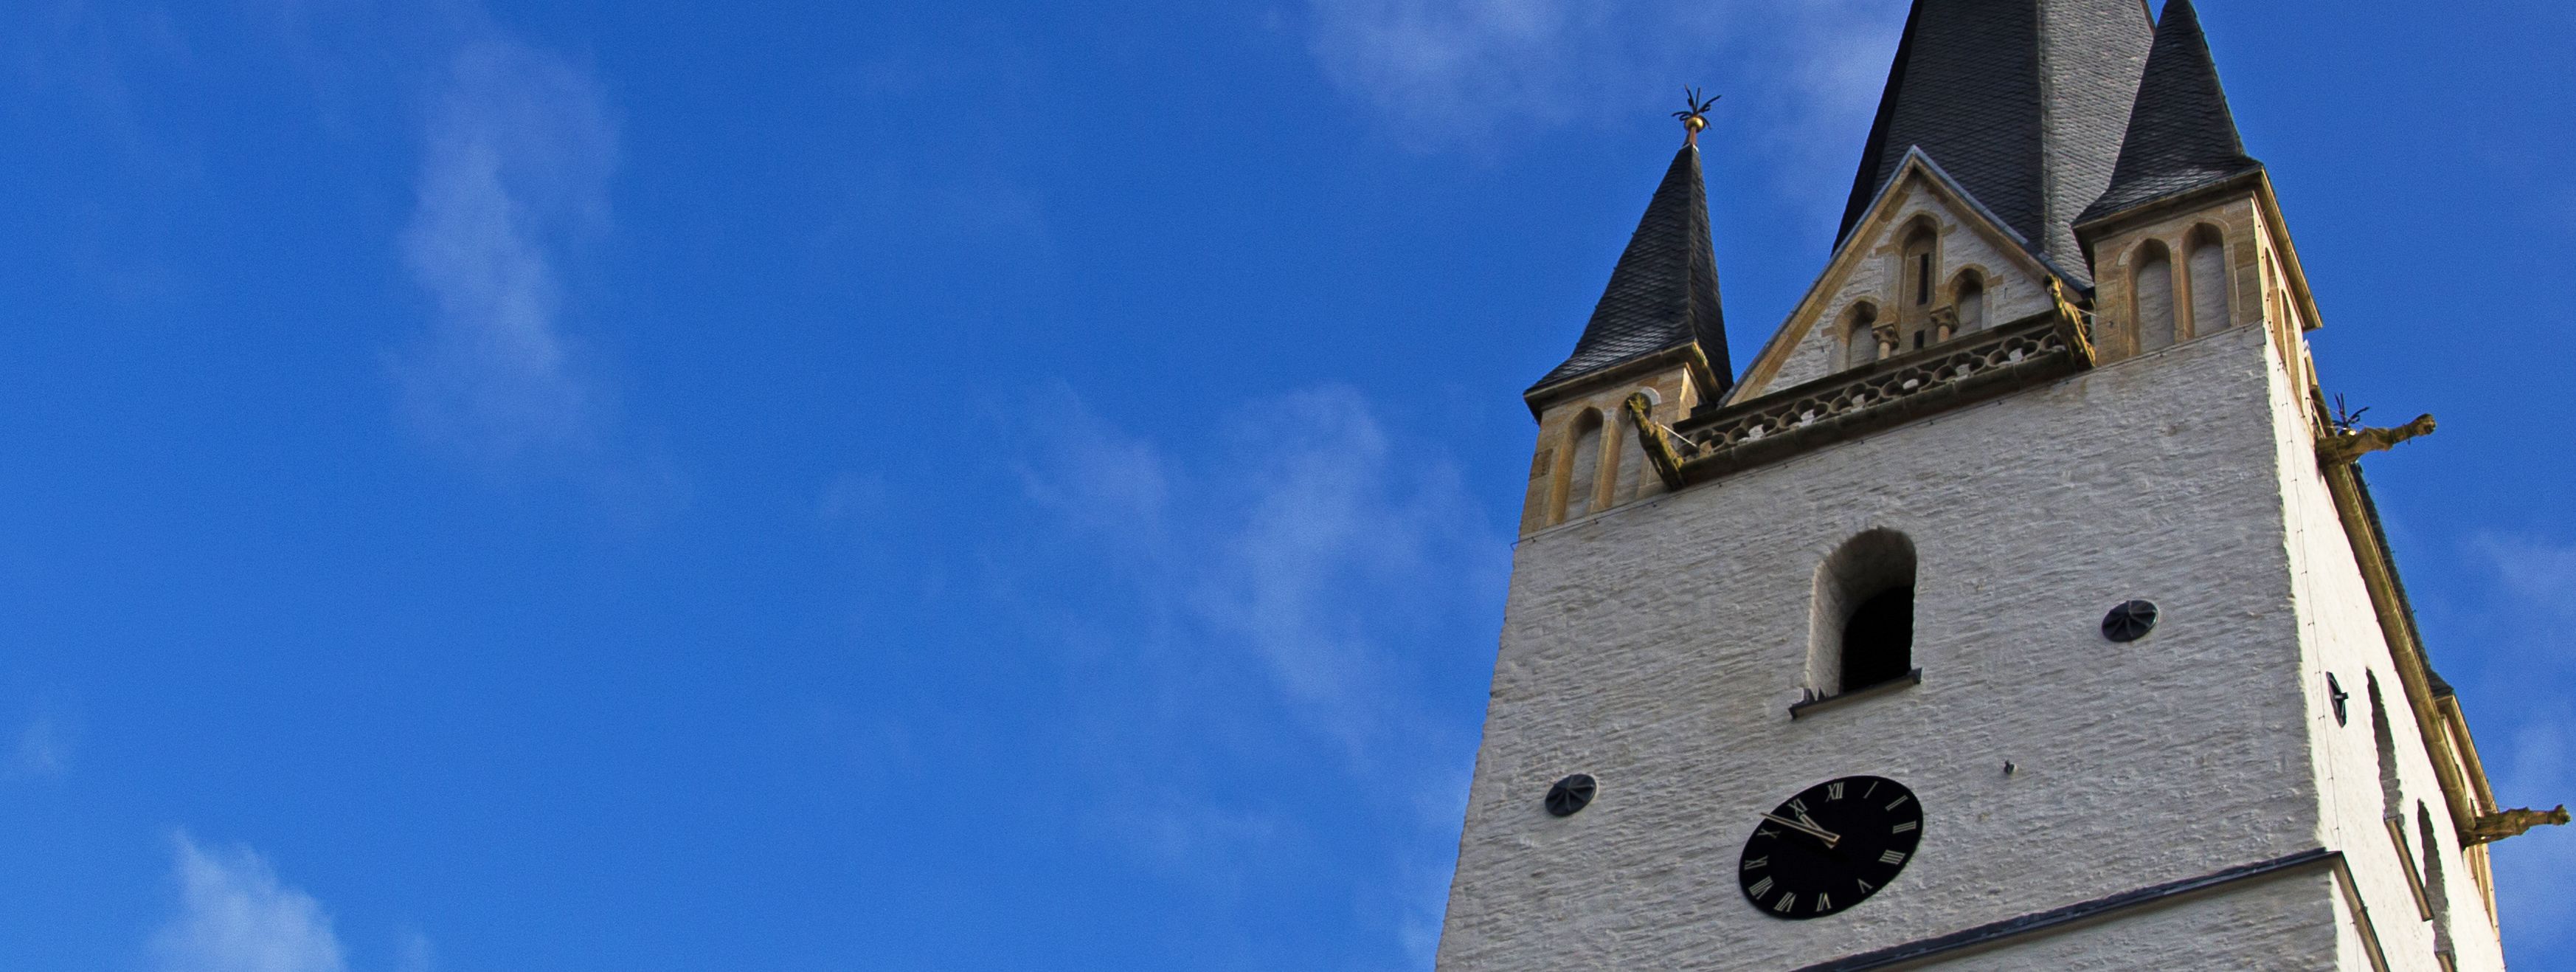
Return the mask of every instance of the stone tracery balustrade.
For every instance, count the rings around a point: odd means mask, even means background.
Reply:
[[[1914,419],[1979,401],[2088,368],[2094,363],[2078,323],[2061,311],[2051,311],[1988,330],[1971,333],[1930,348],[1867,365],[1684,421],[1664,441],[1648,434],[1643,441],[1648,454],[1671,488],[1703,481]]]

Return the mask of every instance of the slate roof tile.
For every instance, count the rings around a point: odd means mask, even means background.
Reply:
[[[1909,148],[1919,147],[2050,262],[2077,272],[2085,266],[2071,229],[2075,216],[2108,187],[2154,31],[2141,0],[1915,0],[1837,237],[1838,246],[1899,168]]]
[[[2115,174],[2108,189],[2084,214],[2080,222],[2111,215],[2133,206],[2262,168],[2261,163],[2246,154],[2195,8],[2189,0],[2168,0],[2136,99]]]
[[[1697,343],[1722,383],[1732,380],[1701,165],[1696,146],[1686,145],[1676,156],[1652,198],[1571,356],[1532,387],[1542,387],[1647,355]]]

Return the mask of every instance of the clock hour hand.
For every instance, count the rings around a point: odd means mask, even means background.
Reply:
[[[1830,849],[1839,843],[1840,836],[1808,822],[1783,818],[1769,813],[1762,813],[1762,817],[1771,822],[1816,837]]]

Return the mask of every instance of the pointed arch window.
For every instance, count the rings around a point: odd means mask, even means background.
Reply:
[[[1818,570],[1811,613],[1810,692],[1818,696],[1836,696],[1920,679],[1912,656],[1917,562],[1914,544],[1901,533],[1885,529],[1862,532],[1833,553]]]
[[[2191,334],[2196,337],[2215,333],[2232,325],[2223,236],[2213,227],[2204,225],[2196,228],[2191,235],[2186,262],[2191,305]]]
[[[2176,339],[2176,315],[2173,264],[2169,250],[2161,242],[2149,241],[2140,252],[2134,273],[2137,350],[2143,353],[2172,346]]]

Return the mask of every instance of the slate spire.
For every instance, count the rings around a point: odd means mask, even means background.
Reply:
[[[2038,254],[2074,274],[2085,267],[2071,229],[2077,215],[2100,196],[2109,183],[2154,31],[2142,0],[1915,0],[1849,200],[1837,245],[1899,170],[1908,151],[1917,146]]]
[[[2112,215],[2133,206],[2196,188],[2261,168],[2261,163],[2246,154],[2192,0],[2168,0],[2141,83],[2113,180],[2104,195],[2087,210],[2082,221]]]
[[[1533,390],[1652,354],[1696,345],[1705,356],[1723,393],[1733,378],[1728,357],[1701,162],[1695,141],[1679,150],[1651,200],[1571,356],[1537,383]]]

